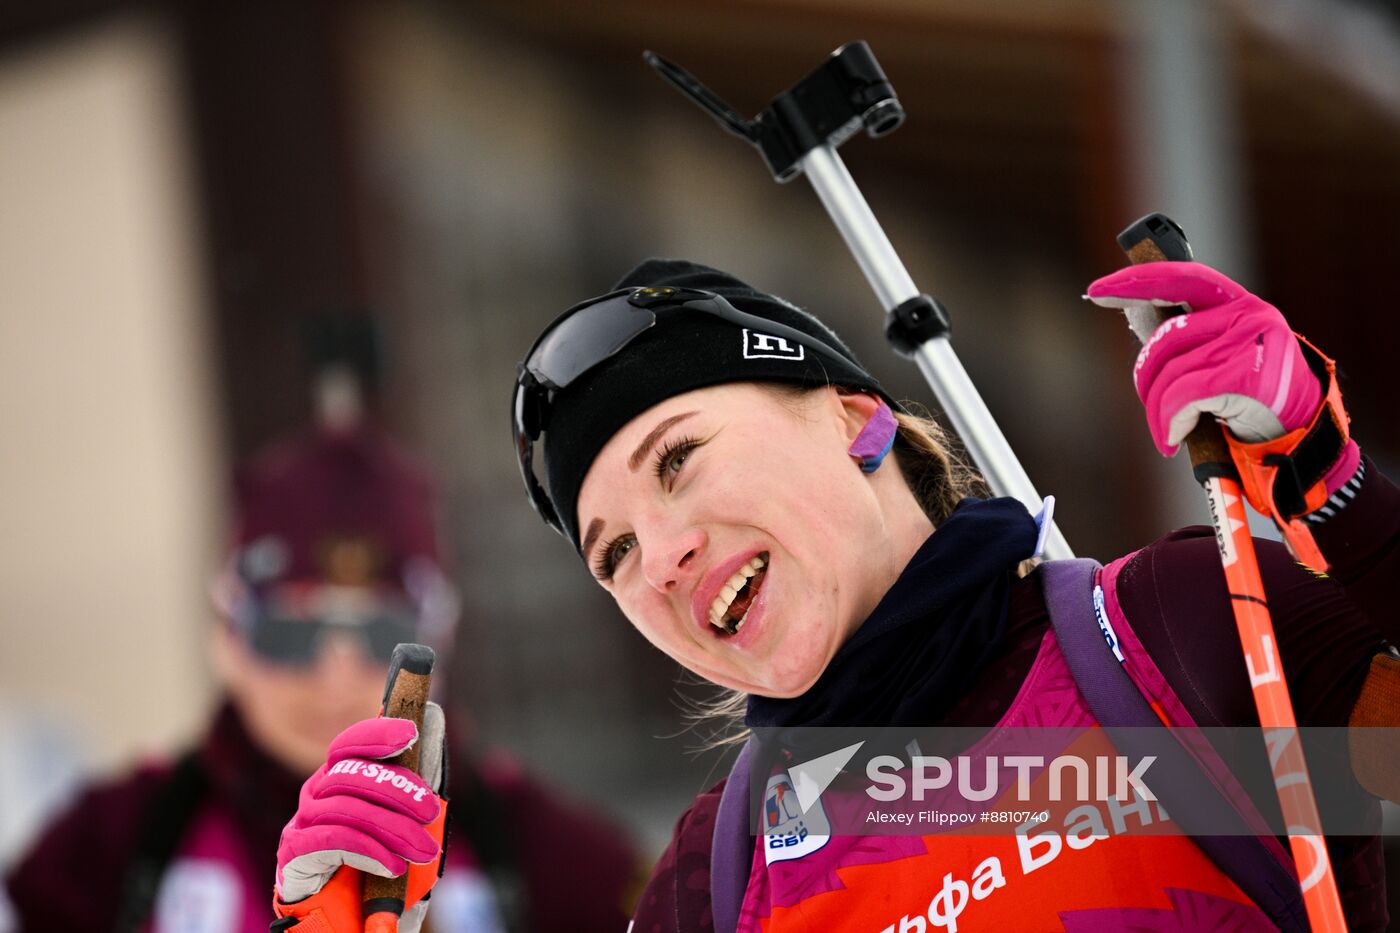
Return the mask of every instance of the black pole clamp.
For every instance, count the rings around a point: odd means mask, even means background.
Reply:
[[[839,146],[863,127],[873,139],[890,133],[902,123],[905,115],[892,87],[865,41],[857,41],[840,46],[821,66],[776,98],[754,120],[747,120],[686,70],[651,51],[644,53],[645,61],[693,102],[709,113],[722,127],[754,144],[761,152],[777,182],[789,182],[800,173],[799,161],[809,152],[822,145]]]
[[[950,318],[943,305],[926,294],[921,294],[909,299],[887,312],[885,323],[885,336],[895,350],[905,356],[912,356],[921,345],[932,339],[949,335],[951,328]]]
[[[863,127],[872,139],[886,135],[901,126],[905,115],[892,87],[865,41],[847,43],[833,52],[821,66],[772,101],[754,120],[748,120],[686,70],[651,51],[644,52],[644,60],[684,95],[712,116],[725,130],[752,143],[760,150],[777,182],[789,182],[800,173],[800,161],[819,146],[838,147]],[[885,335],[897,352],[911,357],[923,343],[950,333],[950,319],[943,305],[922,293],[886,313]]]

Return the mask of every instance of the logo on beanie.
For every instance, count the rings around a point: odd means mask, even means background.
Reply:
[[[800,361],[805,358],[805,348],[801,345],[795,345],[786,338],[750,330],[746,328],[743,331],[743,358],[748,359],[774,359]]]
[[[367,536],[330,536],[318,542],[317,557],[323,577],[332,584],[348,586],[366,586],[372,584],[383,572],[386,562],[382,547]]]

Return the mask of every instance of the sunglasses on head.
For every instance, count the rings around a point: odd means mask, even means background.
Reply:
[[[314,665],[324,645],[333,637],[347,637],[357,640],[366,658],[385,665],[389,664],[395,648],[399,643],[417,641],[418,627],[413,615],[381,612],[352,619],[307,618],[273,614],[257,616],[248,628],[246,638],[253,651],[265,660],[288,667],[309,667]]]
[[[786,339],[827,357],[837,356],[835,351],[811,335],[775,321],[741,311],[715,293],[697,289],[663,286],[621,289],[573,306],[557,318],[538,338],[518,368],[511,417],[520,472],[532,506],[549,526],[568,537],[551,499],[533,470],[534,446],[547,427],[557,393],[606,360],[614,356],[657,323],[659,315],[686,312],[708,314],[740,327]]]

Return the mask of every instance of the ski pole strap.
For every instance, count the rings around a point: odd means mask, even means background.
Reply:
[[[1310,424],[1268,441],[1247,444],[1224,432],[1246,498],[1257,511],[1273,518],[1295,557],[1320,571],[1328,567],[1303,517],[1325,505],[1330,495],[1324,478],[1343,455],[1349,440],[1349,420],[1337,382],[1335,363],[1300,335],[1295,334],[1309,366],[1325,389],[1324,399]]]
[[[322,914],[318,913],[305,918],[289,917],[276,920],[269,926],[269,933],[285,933],[296,927],[298,933],[338,933],[335,929]]]
[[[348,865],[341,865],[319,891],[295,903],[284,903],[274,890],[271,908],[276,919],[270,927],[270,933],[293,930],[297,933],[359,933],[363,930],[373,930],[376,905],[363,897],[368,879],[381,877],[363,873]],[[403,902],[410,907],[424,899],[435,885],[442,871],[443,859],[442,846],[446,831],[448,804],[444,798],[436,817],[424,827],[439,844],[439,855],[431,861],[423,864],[410,863],[407,872],[400,877],[404,886]],[[401,905],[391,917],[395,925],[402,910]]]

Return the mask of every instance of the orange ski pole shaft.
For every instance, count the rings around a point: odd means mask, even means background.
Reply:
[[[1298,732],[1248,522],[1246,504],[1220,424],[1202,419],[1185,441],[1196,477],[1206,489],[1218,547],[1258,714],[1271,761],[1275,785],[1298,875],[1309,922],[1314,933],[1345,933],[1346,925]],[[1192,259],[1190,248],[1180,227],[1162,214],[1149,214],[1121,232],[1117,240],[1133,263]],[[1164,318],[1187,309],[1163,309]]]

